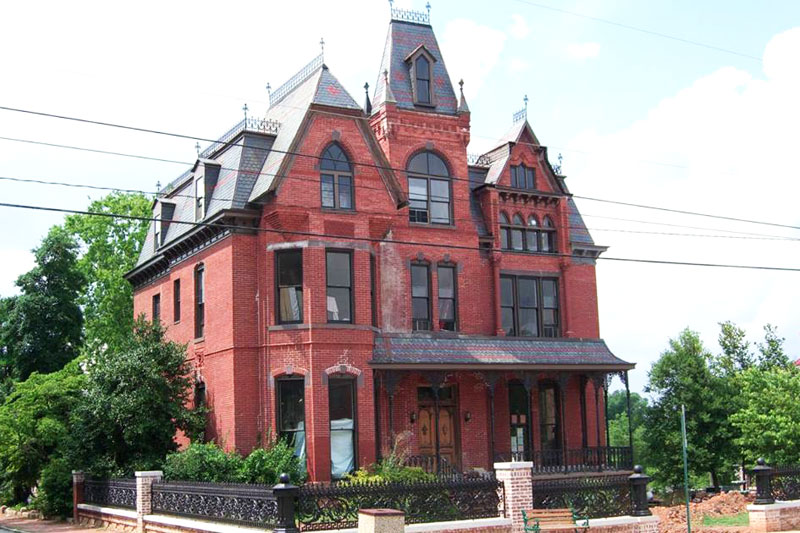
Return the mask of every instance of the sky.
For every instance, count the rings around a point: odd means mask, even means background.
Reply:
[[[800,227],[798,164],[793,161],[800,141],[800,2],[584,0],[496,0],[492,2],[433,0],[430,17],[454,85],[462,78],[471,113],[471,153],[483,152],[505,133],[527,94],[529,122],[554,162],[560,152],[568,184],[597,244],[610,246],[604,257],[800,268],[800,230],[736,222],[597,202],[585,198],[600,198]],[[358,102],[363,102],[365,81],[375,86],[389,18],[389,4],[381,0],[351,0],[339,2],[42,2],[16,2],[0,5],[0,105],[216,139],[242,118],[245,102],[253,116],[265,113],[268,82],[274,89],[319,53],[324,38],[326,64]],[[800,273],[624,262],[605,259],[597,262],[601,335],[616,355],[638,365],[631,375],[632,390],[642,391],[652,363],[685,326],[697,331],[711,352],[718,352],[718,323],[729,319],[746,329],[752,342],[760,341],[765,323],[775,324],[791,357],[800,357]],[[121,130],[0,110],[0,136],[185,161],[175,164],[41,146],[0,139],[0,178],[37,179],[151,191],[177,177],[196,158],[195,141]],[[1,207],[0,220],[0,297],[16,293],[13,281],[34,264],[30,251],[63,215]],[[0,202],[82,209],[105,194],[101,191],[0,181]],[[424,10],[424,0],[395,0],[395,7]]]

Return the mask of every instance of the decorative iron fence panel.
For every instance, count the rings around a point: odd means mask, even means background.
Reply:
[[[631,511],[630,483],[627,475],[617,475],[545,480],[533,480],[533,508],[570,508],[582,517],[594,518],[629,515]]]
[[[426,473],[437,474],[437,460],[436,456],[424,455],[412,455],[406,457],[404,462],[405,466],[422,468]],[[438,473],[440,477],[452,477],[462,475],[447,460],[445,457],[439,457],[439,471]]]
[[[532,455],[529,451],[500,454],[495,455],[495,461],[532,461],[534,473],[545,474],[614,471],[628,471],[633,469],[633,462],[632,451],[630,447],[587,447],[585,448],[569,449],[537,450]]]
[[[136,483],[135,479],[112,479],[108,480],[92,479],[86,479],[84,482],[84,502],[96,505],[132,509],[136,509]]]
[[[491,474],[483,477],[443,479],[434,482],[414,483],[377,483],[349,484],[343,483],[308,485],[300,488],[297,516],[301,531],[314,531],[357,527],[359,509],[370,508],[390,508],[404,511],[406,524],[496,517],[501,516],[505,501],[503,485]]]
[[[166,483],[154,483],[152,490],[152,507],[154,512],[203,519],[210,519],[262,527],[273,527],[278,521],[278,504],[271,487],[267,485],[188,482],[168,482]]]
[[[775,500],[784,501],[796,500],[800,499],[800,466],[780,466],[773,467],[772,478],[772,496]]]

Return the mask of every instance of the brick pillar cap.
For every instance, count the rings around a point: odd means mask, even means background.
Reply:
[[[494,463],[494,470],[506,470],[527,469],[531,469],[533,466],[533,462],[529,461],[521,461],[517,462],[502,462]]]
[[[72,470],[72,475],[82,475],[85,473],[81,470]]]
[[[406,514],[402,511],[393,509],[359,509],[359,514],[370,516],[403,516]]]
[[[163,471],[157,470],[155,471],[137,471],[135,472],[135,476],[136,478],[145,477],[163,477]]]

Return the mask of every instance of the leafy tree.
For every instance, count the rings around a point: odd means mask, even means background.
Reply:
[[[792,364],[783,349],[784,338],[778,336],[776,328],[770,324],[764,325],[765,338],[763,343],[759,343],[758,346],[760,354],[759,367],[763,370],[769,370],[777,368],[789,368]]]
[[[724,394],[724,380],[714,375],[709,368],[710,353],[704,348],[698,334],[686,328],[677,339],[671,339],[669,349],[665,351],[651,369],[646,391],[654,394],[655,399],[646,416],[647,433],[646,438],[651,460],[665,484],[679,487],[682,482],[682,453],[680,423],[681,404],[686,406],[687,436],[689,448],[689,470],[695,474],[710,473],[714,485],[718,484],[719,476],[735,456],[735,450],[732,443],[733,431],[729,419],[731,406]]]
[[[132,334],[117,348],[94,345],[89,349],[87,365],[88,377],[86,390],[75,414],[75,432],[82,437],[76,448],[78,463],[91,472],[99,474],[122,474],[134,471],[160,468],[167,453],[176,449],[174,438],[177,429],[196,434],[204,423],[205,411],[189,409],[190,368],[185,359],[185,346],[164,340],[164,330],[160,324],[146,321],[142,315],[133,325]]]
[[[10,503],[26,501],[43,472],[54,461],[63,460],[67,448],[65,444],[72,435],[69,422],[71,413],[79,401],[87,379],[80,367],[80,360],[74,360],[59,371],[47,375],[34,373],[26,381],[18,383],[15,389],[0,406],[0,494],[3,500]],[[59,494],[50,494],[51,499],[58,500]]]
[[[797,404],[797,399],[800,395],[800,372],[793,365],[783,368],[774,368],[767,370],[752,368],[744,372],[740,381],[743,407],[731,417],[732,423],[739,433],[737,443],[740,447],[746,461],[752,464],[759,456],[774,464],[796,464],[800,459],[800,409]]]
[[[623,414],[627,419],[627,400],[626,391],[622,390],[618,390],[608,394],[608,414],[609,420],[612,420]],[[631,392],[631,415],[633,419],[633,426],[634,430],[643,425],[648,403],[646,398],[635,392]]]
[[[147,221],[93,215],[69,215],[65,223],[66,230],[76,238],[84,251],[78,265],[89,281],[88,285],[80,300],[86,316],[85,331],[86,339],[96,340],[111,346],[120,346],[133,329],[133,293],[130,285],[122,275],[134,267],[148,228]],[[113,193],[92,203],[87,210],[93,213],[110,213],[146,217],[151,216],[151,201],[141,194]]]
[[[713,359],[712,368],[715,373],[724,377],[728,377],[752,367],[756,364],[756,360],[750,348],[750,344],[746,339],[746,332],[741,328],[728,320],[719,324],[721,329],[718,338],[719,344],[722,350],[721,354]]]
[[[78,303],[78,298],[85,284],[85,277],[77,267],[78,246],[74,239],[58,226],[53,226],[38,248],[34,250],[36,266],[18,278],[16,284],[20,289],[20,295],[3,303],[0,339],[2,343],[2,359],[6,364],[6,372],[24,381],[34,372],[47,373],[59,370],[78,355],[82,340],[83,315]]]
[[[626,391],[618,390],[608,395],[609,441],[611,446],[629,446],[629,441]],[[647,445],[644,439],[645,432],[645,418],[648,407],[647,399],[637,393],[631,392],[631,417],[633,421],[633,450],[636,463],[649,467],[649,459],[647,451]]]

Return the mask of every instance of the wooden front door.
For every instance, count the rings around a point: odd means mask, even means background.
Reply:
[[[458,467],[460,460],[458,438],[456,394],[455,387],[450,387],[443,387],[440,391],[440,399],[438,403],[438,431],[436,431],[436,403],[433,398],[433,390],[429,387],[419,387],[418,392],[418,433],[419,451],[420,455],[436,456],[436,439],[438,438],[440,456],[453,466]]]

